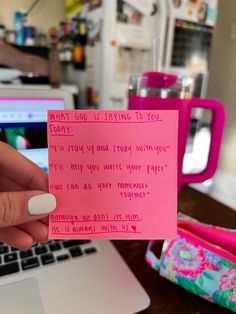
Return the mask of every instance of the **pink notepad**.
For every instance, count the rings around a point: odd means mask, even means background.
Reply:
[[[164,239],[176,237],[177,228],[177,152],[178,112],[173,110],[167,111],[48,111],[49,181],[49,190],[57,198],[57,208],[50,216],[49,239]]]

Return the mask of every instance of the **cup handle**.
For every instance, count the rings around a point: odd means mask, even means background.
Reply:
[[[192,108],[199,108],[208,109],[212,111],[211,135],[211,140],[209,153],[207,166],[202,172],[195,174],[183,174],[182,181],[183,185],[191,183],[199,183],[211,178],[214,174],[217,168],[220,150],[225,122],[226,117],[226,113],[223,105],[219,102],[215,100],[193,98],[190,103]]]

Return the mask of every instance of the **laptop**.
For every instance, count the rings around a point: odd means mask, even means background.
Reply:
[[[149,307],[150,300],[147,294],[110,241],[67,240],[63,241],[51,241],[45,245],[38,244],[27,250],[18,250],[0,242],[0,312],[4,314],[124,314],[136,313]],[[72,98],[67,93],[58,91],[32,91],[26,90],[16,91],[12,89],[0,91],[0,139],[9,143],[47,172],[48,171],[47,158],[46,122],[48,109],[54,109],[73,108]]]

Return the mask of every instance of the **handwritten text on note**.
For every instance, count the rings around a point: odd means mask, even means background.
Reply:
[[[48,111],[49,181],[49,190],[57,198],[57,209],[50,217],[49,239],[150,239],[171,238],[176,236],[177,188],[177,150],[178,116],[177,111],[164,111]]]

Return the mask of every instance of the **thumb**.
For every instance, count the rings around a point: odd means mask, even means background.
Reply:
[[[56,208],[56,201],[55,197],[51,194],[40,191],[24,191],[22,192],[6,192],[0,193],[0,228],[19,225],[28,222],[41,219],[46,216]]]

